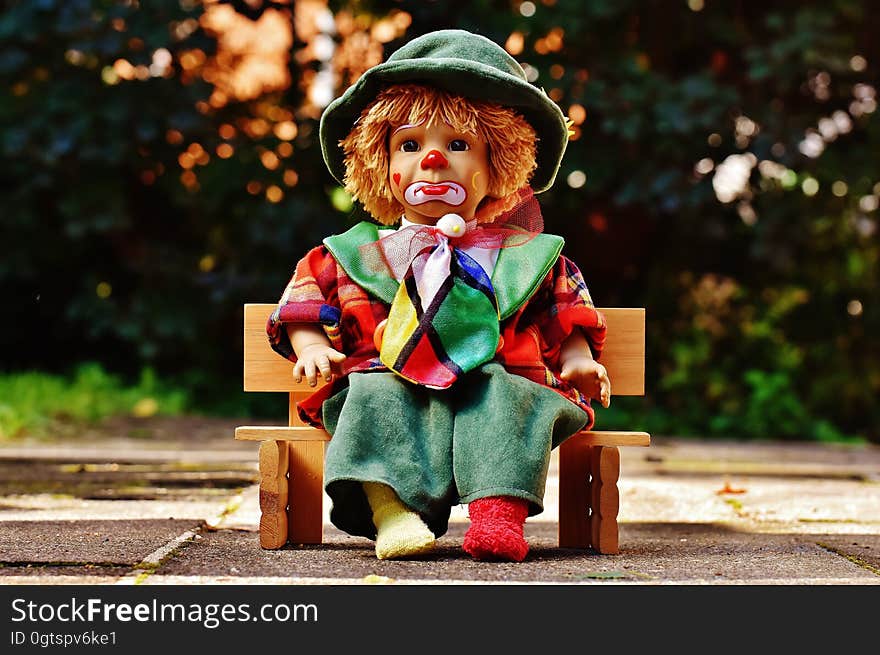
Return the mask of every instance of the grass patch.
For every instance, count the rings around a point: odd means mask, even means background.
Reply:
[[[598,571],[577,576],[581,579],[592,579],[603,580],[608,579],[612,580],[617,579],[623,579],[627,577],[627,575],[620,571]]]
[[[143,572],[138,574],[134,581],[134,585],[139,585],[143,583],[147,578],[149,578],[153,571],[148,572]]]
[[[731,506],[738,515],[742,515],[744,513],[742,504],[739,500],[730,498],[725,498],[724,501],[727,504]]]
[[[170,387],[159,380],[151,369],[144,369],[136,383],[126,385],[121,378],[106,371],[96,362],[79,365],[71,375],[60,375],[37,372],[23,372],[0,374],[0,441],[29,436],[40,437],[48,435],[58,423],[94,423],[110,416],[131,415],[144,418],[156,415],[179,415],[188,409],[189,399],[185,391]]]
[[[597,580],[615,580],[638,579],[650,580],[654,578],[647,574],[636,571],[627,571],[611,570],[609,571],[599,571],[582,574],[575,576],[575,579],[584,580],[592,579]]]

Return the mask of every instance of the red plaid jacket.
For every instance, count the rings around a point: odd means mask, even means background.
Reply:
[[[352,279],[325,244],[313,249],[301,260],[276,309],[268,319],[267,330],[271,347],[283,357],[296,361],[285,327],[289,323],[309,323],[322,325],[334,349],[346,354],[342,377],[318,390],[298,406],[303,421],[321,427],[321,404],[347,384],[345,378],[351,372],[388,371],[381,361],[372,337],[377,325],[388,317],[390,304],[369,293]],[[575,264],[560,254],[534,292],[510,315],[501,322],[501,345],[495,359],[510,373],[519,375],[556,391],[583,409],[590,416],[585,430],[593,426],[594,416],[589,400],[574,387],[557,376],[561,345],[576,326],[583,330],[596,360],[600,358],[605,339],[605,318],[595,308],[581,273]]]

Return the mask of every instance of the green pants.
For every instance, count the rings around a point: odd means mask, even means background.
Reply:
[[[325,488],[333,503],[330,518],[334,525],[350,534],[374,538],[376,533],[370,509],[360,483],[367,481],[389,484],[407,506],[418,512],[438,538],[446,532],[451,508],[483,497],[504,495],[524,498],[530,502],[530,515],[541,511],[551,449],[582,428],[589,419],[584,411],[555,392],[520,376],[508,374],[500,364],[491,362],[464,375],[448,390],[434,390],[412,384],[390,372],[350,374],[348,387],[323,403],[324,424],[332,436],[325,457]]]

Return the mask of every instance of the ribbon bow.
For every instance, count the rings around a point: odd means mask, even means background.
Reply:
[[[404,227],[374,242],[360,246],[361,258],[371,270],[390,273],[396,280],[401,280],[416,256],[427,248],[439,245],[444,239],[449,240],[454,248],[464,248],[473,247],[491,249],[514,247],[526,244],[543,230],[543,221],[538,204],[528,186],[507,197],[487,203],[473,220],[465,222],[455,214],[448,214],[439,220],[435,226],[415,225]],[[484,222],[486,216],[495,216],[491,222]]]
[[[360,249],[368,266],[384,268],[401,282],[390,309],[387,322],[376,340],[382,362],[391,370],[412,382],[432,388],[446,389],[462,374],[492,359],[498,347],[500,336],[498,305],[489,275],[464,249],[471,247],[493,249],[523,245],[535,237],[543,228],[536,202],[530,190],[515,195],[513,207],[502,213],[505,223],[479,224],[477,218],[467,222],[456,214],[446,214],[433,226],[408,226]]]

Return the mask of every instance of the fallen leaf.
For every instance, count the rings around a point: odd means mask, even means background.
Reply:
[[[747,490],[744,488],[735,488],[731,486],[729,481],[725,481],[724,486],[720,489],[715,492],[717,495],[730,494],[741,494],[746,493]]]

